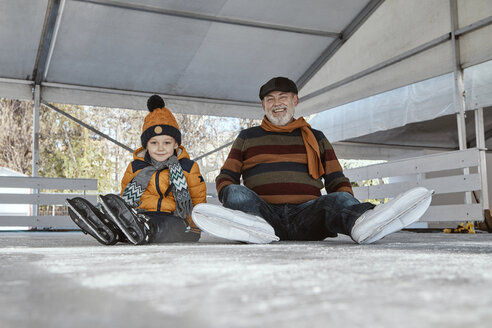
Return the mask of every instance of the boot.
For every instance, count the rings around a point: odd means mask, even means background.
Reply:
[[[269,243],[280,240],[275,234],[274,228],[266,221],[261,217],[245,213],[238,210],[234,210],[218,205],[204,203],[196,205],[193,210],[192,215],[193,222],[202,230],[210,234],[221,238],[249,243],[262,244]]]
[[[95,238],[99,243],[106,245],[113,245],[119,241],[124,241],[126,239],[120,229],[111,221],[98,209],[88,201],[86,199],[79,197],[70,199],[66,199],[68,206],[68,210],[70,217],[75,223],[78,226],[82,229],[83,233],[88,234]]]
[[[152,226],[150,219],[145,214],[138,214],[136,210],[128,205],[122,198],[114,194],[100,195],[100,197],[102,206],[109,219],[119,228],[130,242],[136,245],[144,244],[149,242],[151,238]]]
[[[373,209],[369,210],[361,215],[356,221],[351,231],[351,238],[356,242],[360,244],[370,244],[392,233],[404,228],[417,221],[426,211],[431,203],[433,191],[422,187],[417,187],[404,192],[385,204],[378,205]]]

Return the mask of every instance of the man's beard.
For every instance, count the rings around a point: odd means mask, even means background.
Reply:
[[[286,106],[280,106],[282,107],[277,107],[273,109],[272,108],[272,112],[267,112],[266,115],[269,121],[274,124],[278,126],[283,126],[289,124],[293,117],[293,115]],[[285,110],[284,115],[275,117],[273,114],[273,110],[278,109],[280,108],[285,108]]]

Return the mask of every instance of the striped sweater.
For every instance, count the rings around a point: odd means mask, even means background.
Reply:
[[[274,204],[282,204],[286,203],[299,204],[322,196],[319,189],[326,188],[327,193],[344,191],[353,194],[350,182],[343,174],[342,169],[331,145],[322,132],[314,129],[312,131],[319,145],[321,158],[324,164],[325,174],[322,178],[315,179],[308,175],[307,158],[306,151],[301,134],[301,130],[297,129],[289,133],[267,132],[259,126],[241,131],[233,144],[230,152],[216,180],[216,187],[219,195],[221,189],[230,184],[240,184],[242,175],[244,185],[255,192],[266,202]]]

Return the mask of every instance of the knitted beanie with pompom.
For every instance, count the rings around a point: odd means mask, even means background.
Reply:
[[[157,95],[152,95],[147,102],[147,107],[150,112],[145,118],[142,129],[141,142],[143,147],[146,148],[148,141],[153,137],[159,135],[168,135],[174,138],[179,146],[181,143],[181,133],[177,122],[174,116],[169,109],[166,108],[163,99]]]

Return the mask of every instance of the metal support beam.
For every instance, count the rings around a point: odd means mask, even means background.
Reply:
[[[33,85],[33,82],[28,80],[13,79],[9,78],[4,78],[0,77],[0,83],[5,83],[18,84],[29,85]]]
[[[489,200],[488,183],[487,174],[486,155],[485,134],[484,127],[483,108],[475,109],[475,129],[476,133],[477,147],[479,150],[480,162],[478,167],[481,180],[482,184],[481,193],[481,202],[483,210],[489,210]]]
[[[460,50],[458,41],[455,33],[458,28],[458,21],[457,0],[450,0],[451,36],[452,53],[454,70],[453,96],[453,100],[456,112],[459,149],[462,150],[467,150],[466,131],[466,117],[465,106],[466,108],[463,71],[461,65]],[[466,192],[465,195],[465,204],[472,204],[472,196],[470,192]],[[466,175],[469,174],[469,168],[464,168],[462,172]]]
[[[241,19],[216,16],[206,14],[168,9],[132,3],[110,0],[74,0],[81,2],[113,7],[119,8],[165,15],[206,21],[227,24],[266,29],[295,33],[328,37],[336,38],[339,37],[340,33],[328,31],[306,28],[268,23]]]
[[[457,0],[450,0],[451,30],[451,38],[453,62],[454,69],[453,100],[457,116],[457,122],[459,142],[459,149],[462,150],[466,149],[466,128],[465,121],[466,117],[465,108],[466,107],[465,100],[465,93],[463,73],[461,66],[459,43],[455,34],[458,24]]]
[[[107,135],[101,132],[95,128],[87,124],[76,118],[56,107],[50,104],[43,102],[42,103],[43,105],[59,113],[80,125],[99,135],[113,143],[119,146],[132,153],[133,151],[131,148],[121,143]]]
[[[35,85],[33,92],[34,101],[33,108],[33,132],[32,155],[32,177],[37,177],[39,172],[39,143],[40,117],[39,112],[40,114],[40,85]],[[32,205],[32,211],[33,215],[39,215],[39,209],[38,205]],[[39,189],[34,189],[31,191],[35,194],[39,193]]]
[[[38,176],[39,166],[39,133],[40,125],[39,121],[40,105],[40,90],[41,90],[39,85],[35,85],[33,92],[34,103],[33,106],[33,132],[32,155],[32,176],[34,177]]]
[[[50,0],[48,4],[45,20],[38,49],[37,56],[32,76],[34,80],[36,85],[40,84],[43,78],[46,67],[48,60],[48,56],[50,52],[50,49],[58,15],[60,4],[60,0]]]
[[[113,89],[97,87],[92,87],[62,83],[44,82],[40,84],[43,87],[56,88],[74,90],[81,91],[96,92],[106,94],[124,95],[144,97],[147,98],[154,93],[150,93],[134,91],[117,89]],[[259,101],[255,102],[239,101],[223,99],[211,98],[198,97],[174,95],[170,94],[159,94],[164,98],[168,100],[185,101],[194,101],[202,103],[218,104],[225,105],[236,106],[257,107],[261,104]]]
[[[193,159],[193,161],[197,161],[214,153],[220,150],[233,144],[233,141],[231,141],[211,151],[201,155]]]
[[[393,148],[407,150],[420,150],[425,149],[425,150],[448,151],[452,151],[457,149],[453,148],[438,146],[414,145],[393,144],[373,142],[355,141],[349,140],[345,140],[341,141],[334,142],[334,144],[343,145],[352,145],[359,146],[357,145],[367,146],[371,146],[383,148]]]
[[[55,45],[63,13],[65,5],[65,0],[61,0],[61,1],[55,22],[55,24],[53,34],[50,43],[47,57],[44,70],[43,69],[42,81],[45,81],[48,74],[50,64]]]
[[[492,24],[492,15],[488,17],[483,19],[466,26],[455,31],[455,36],[460,36],[467,33],[474,31],[478,29],[486,26]]]
[[[296,82],[299,89],[303,87],[319,70],[341,47],[355,32],[367,19],[385,0],[371,0],[341,33],[339,37],[331,43],[306,71]]]

